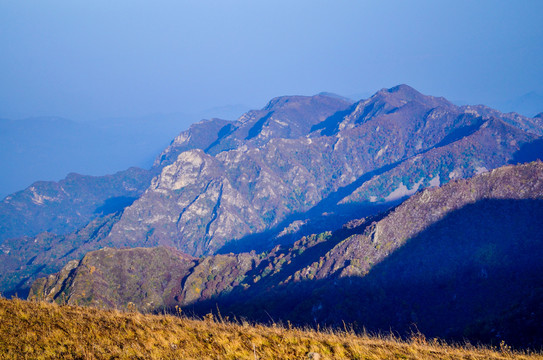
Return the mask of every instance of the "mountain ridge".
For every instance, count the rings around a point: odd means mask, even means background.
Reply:
[[[427,336],[437,336],[459,340],[467,334],[472,338],[487,342],[501,337],[509,343],[521,346],[538,346],[543,343],[543,334],[532,327],[520,329],[505,314],[509,306],[518,307],[518,316],[533,318],[526,323],[536,323],[543,314],[534,304],[543,297],[543,285],[537,276],[541,267],[538,260],[543,251],[540,218],[543,207],[543,162],[503,167],[466,179],[455,180],[441,187],[423,190],[382,215],[350,221],[340,230],[305,237],[289,246],[277,246],[269,252],[214,255],[199,259],[180,283],[182,287],[163,296],[159,309],[178,306],[199,314],[212,311],[219,306],[223,314],[234,314],[266,322],[270,316],[302,324],[314,323],[340,326],[342,321],[356,321],[369,329],[392,329],[407,333],[414,322]],[[67,278],[57,279],[53,275],[46,279],[39,279],[32,287],[31,298],[59,301],[59,294],[66,294],[65,301],[71,304],[107,306],[101,299],[103,291],[89,298],[88,288],[75,291]],[[88,271],[93,265],[102,274],[116,273],[101,262],[102,254],[109,252],[113,258],[132,250],[108,250],[87,254],[75,271],[81,283],[97,281]],[[499,294],[501,300],[490,305],[492,293]],[[141,309],[149,309],[132,297],[128,299]],[[115,307],[127,306],[126,300],[113,303]],[[149,276],[147,271],[142,270],[135,275]],[[187,266],[187,261],[182,261],[173,266]],[[176,254],[176,249],[159,248]],[[504,284],[503,279],[518,279]],[[451,308],[441,308],[444,301]],[[477,224],[472,223],[473,218],[479,219]],[[520,264],[513,258],[523,259]]]
[[[4,280],[1,291],[24,293],[34,278],[58,270],[67,262],[89,251],[105,247],[150,247],[163,244],[193,255],[272,249],[277,245],[288,246],[305,235],[338,229],[351,220],[383,211],[423,188],[442,185],[455,179],[464,178],[510,163],[536,159],[542,155],[539,120],[506,115],[483,108],[456,107],[444,99],[424,95],[405,85],[382,90],[369,98],[355,103],[332,96],[289,96],[272,99],[265,108],[248,112],[236,121],[213,119],[195,124],[179,135],[157,159],[147,178],[138,178],[143,185],[135,196],[103,196],[102,202],[83,205],[92,213],[73,234],[48,234],[12,239],[2,247]],[[41,256],[37,254],[48,241],[55,245]],[[78,207],[61,210],[75,215]],[[40,231],[53,229],[55,219]],[[55,260],[48,267],[47,256],[55,256]],[[108,231],[93,232],[101,226]]]
[[[23,236],[33,236],[45,231],[63,234],[74,231],[83,226],[97,216],[99,212],[105,210],[103,206],[112,205],[112,201],[133,200],[143,193],[154,175],[153,171],[146,170],[133,167],[111,175],[99,176],[92,176],[70,173],[62,180],[58,182],[39,181],[34,183],[26,189],[7,196],[0,203],[0,245],[5,239]],[[129,203],[125,202],[119,206]]]
[[[444,99],[425,96],[404,85],[388,90],[382,90],[369,99],[348,108],[349,113],[345,115],[345,107],[321,122],[314,122],[308,135],[293,138],[273,137],[268,140],[266,126],[276,116],[278,104],[291,101],[294,97],[276,98],[267,107],[275,112],[260,111],[258,121],[254,113],[239,121],[243,124],[251,124],[251,129],[258,128],[253,136],[247,137],[251,130],[231,130],[219,141],[228,144],[244,139],[244,144],[232,149],[229,144],[222,152],[190,150],[180,157],[175,169],[168,165],[151,188],[126,211],[110,236],[113,241],[124,240],[127,233],[136,246],[144,244],[162,244],[177,247],[194,255],[214,252],[231,239],[241,238],[252,232],[262,231],[281,222],[288,213],[307,210],[334,191],[351,183],[364,174],[380,167],[404,161],[416,155],[425,156],[424,152],[433,147],[441,147],[442,159],[434,157],[430,166],[426,157],[418,169],[419,175],[409,177],[410,183],[385,175],[365,198],[357,197],[360,201],[375,202],[374,198],[389,200],[400,198],[415,191],[410,189],[418,182],[422,181],[418,186],[428,186],[431,179],[421,167],[441,167],[440,182],[447,182],[450,178],[471,176],[479,171],[507,164],[518,149],[518,145],[536,140],[536,135],[502,125],[503,120],[462,111]],[[192,206],[196,212],[203,205],[205,209],[205,224],[191,226],[183,216]],[[324,135],[315,126],[336,117],[338,125]],[[133,232],[135,219],[144,217],[153,202],[157,204],[156,211]],[[233,216],[240,211],[222,210],[221,206],[245,209],[244,219]],[[167,188],[165,179],[173,177],[184,179]],[[154,190],[172,200],[157,202],[158,195],[152,195]],[[468,138],[472,139],[464,145],[469,153],[457,146],[457,142]],[[190,157],[205,168],[201,171],[187,161]],[[193,246],[194,239],[200,239],[204,247]],[[235,232],[223,232],[226,222]],[[269,194],[265,202],[261,199],[262,194]],[[212,167],[211,173],[206,173],[205,166]],[[177,224],[187,224],[173,228],[174,218]],[[449,156],[450,164],[442,163]],[[193,187],[194,180],[200,185]],[[222,232],[214,234],[220,227]],[[150,220],[161,218],[165,221]]]

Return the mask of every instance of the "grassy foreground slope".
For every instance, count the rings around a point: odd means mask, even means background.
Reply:
[[[543,359],[543,355],[512,352],[508,346],[502,344],[500,349],[445,345],[436,340],[430,342],[419,336],[405,342],[392,338],[361,336],[348,332],[322,332],[286,328],[279,326],[269,327],[218,321],[209,316],[202,321],[165,315],[145,315],[135,312],[108,311],[91,308],[58,305],[39,302],[0,299],[0,359],[98,359],[109,358],[124,359],[128,358],[175,359],[514,359]]]

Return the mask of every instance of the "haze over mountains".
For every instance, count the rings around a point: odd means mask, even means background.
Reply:
[[[56,180],[64,178],[68,173],[77,173],[96,176],[114,173],[132,166],[142,167],[147,169],[151,166],[156,155],[166,147],[174,136],[186,128],[195,120],[212,117],[221,117],[227,119],[234,119],[249,109],[246,105],[216,107],[196,114],[160,114],[129,118],[114,118],[80,121],[56,117],[44,117],[15,120],[0,119],[0,166],[9,176],[0,177],[0,200],[11,193],[21,190],[38,180]]]
[[[60,179],[72,172],[88,175],[95,175],[111,174],[131,166],[146,168],[150,167],[156,154],[164,149],[173,136],[196,120],[214,118],[235,119],[248,110],[249,106],[237,104],[212,108],[193,114],[160,114],[129,118],[117,118],[93,120],[83,122],[57,117],[40,117],[16,120],[0,119],[0,166],[10,175],[0,178],[0,198],[19,190],[38,180],[53,180]],[[515,112],[525,116],[535,116],[543,111],[543,96],[533,91],[513,100],[496,103],[496,107],[504,112]],[[370,93],[363,95],[350,95],[346,100],[371,97]],[[322,95],[341,97],[331,93],[322,93]]]
[[[111,174],[131,166],[149,168],[158,152],[162,151],[176,134],[197,120],[214,118],[235,119],[248,110],[249,106],[238,104],[212,108],[193,114],[159,114],[130,118],[111,118],[81,122],[59,117],[40,117],[16,120],[0,119],[0,167],[11,175],[0,178],[0,199],[14,192],[21,190],[36,180],[58,180],[72,172],[88,175],[96,175]],[[496,102],[494,107],[503,112],[515,112],[524,116],[531,117],[543,112],[543,95],[533,91],[511,100]],[[365,98],[370,98],[371,93],[349,95],[345,100]],[[321,93],[323,95],[341,97],[331,93]]]
[[[150,171],[134,168],[104,177],[72,175],[59,182],[37,182],[25,190],[9,196],[0,203],[0,292],[26,294],[35,279],[63,270],[33,284],[32,296],[56,301],[120,307],[132,302],[146,312],[176,305],[191,306],[196,312],[210,309],[206,301],[221,301],[221,307],[262,320],[261,305],[273,316],[307,323],[336,324],[346,317],[378,330],[392,326],[404,332],[414,321],[431,334],[459,339],[465,331],[486,340],[485,326],[506,319],[498,314],[509,306],[531,307],[522,298],[529,283],[537,285],[533,256],[540,253],[540,230],[536,224],[541,209],[541,163],[535,163],[488,172],[499,167],[536,160],[542,157],[543,118],[502,113],[484,106],[456,106],[443,98],[424,95],[406,85],[399,85],[357,102],[328,94],[309,96],[285,96],[272,99],[264,108],[247,112],[235,121],[217,119],[203,120],[178,135],[156,159]],[[486,318],[473,317],[502,280],[514,273],[524,279],[511,287],[518,294],[489,309]],[[470,294],[481,297],[449,303],[451,309],[440,308],[444,298]],[[497,257],[512,251],[523,263],[497,264]],[[454,254],[448,264],[440,269],[444,254]],[[457,321],[437,323],[442,313]],[[90,252],[104,248],[149,248]],[[478,275],[492,280],[479,287]],[[476,227],[468,226],[473,218],[481,219]],[[326,295],[340,292],[341,300]],[[392,317],[375,318],[384,311]],[[499,214],[508,214],[509,226]],[[426,315],[420,313],[420,307],[429,307]],[[530,343],[540,343],[540,333]],[[423,188],[442,187],[422,193]],[[478,175],[471,181],[458,181]],[[461,242],[474,245],[458,247]]]
[[[496,107],[502,111],[507,112],[516,112],[525,116],[530,116],[532,117],[538,114],[543,112],[543,95],[540,93],[535,91],[531,91],[516,98],[496,104]]]

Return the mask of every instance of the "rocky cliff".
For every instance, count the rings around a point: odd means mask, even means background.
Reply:
[[[421,189],[446,183],[454,179],[469,177],[511,162],[526,145],[538,140],[541,129],[535,119],[508,116],[483,108],[457,107],[442,98],[426,96],[405,85],[389,89],[383,89],[369,99],[350,105],[321,95],[314,97],[287,97],[275,99],[262,110],[248,113],[236,122],[225,124],[214,121],[201,123],[179,136],[157,161],[164,166],[145,193],[125,210],[119,222],[114,225],[108,239],[118,246],[145,246],[168,245],[195,256],[236,249],[260,249],[291,241],[280,236],[298,227],[298,235],[314,232],[348,220],[357,212],[375,213],[382,210],[384,204],[403,199]],[[209,138],[201,137],[202,129],[209,129]]]

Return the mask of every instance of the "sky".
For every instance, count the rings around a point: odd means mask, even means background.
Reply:
[[[78,120],[177,113],[197,113],[213,107],[240,104],[253,108],[261,108],[273,97],[283,95],[310,95],[322,92],[331,92],[350,97],[364,97],[380,89],[406,83],[425,94],[443,96],[454,101],[491,104],[513,99],[533,91],[543,94],[543,1],[457,0],[453,1],[273,0],[169,1],[109,0],[77,1],[59,0],[27,1],[0,0],[0,118],[15,119],[38,116],[58,116]]]

